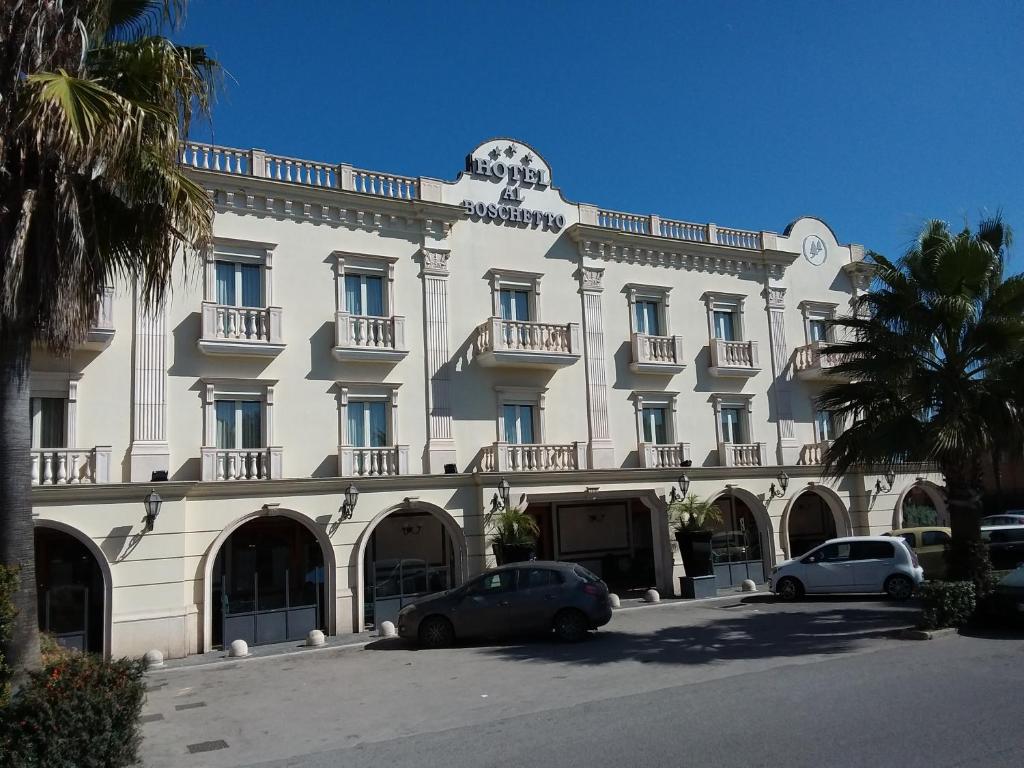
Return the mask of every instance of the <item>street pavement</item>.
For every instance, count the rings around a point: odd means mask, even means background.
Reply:
[[[142,754],[146,766],[347,766],[440,766],[485,768],[489,766],[743,766],[1021,766],[1024,760],[1020,702],[1024,683],[1022,635],[950,636],[924,642],[895,639],[892,630],[912,624],[916,609],[873,598],[813,599],[793,605],[777,604],[765,595],[693,604],[665,604],[617,611],[610,625],[585,642],[568,646],[542,638],[419,651],[397,640],[379,640],[362,649],[334,650],[150,672]]]

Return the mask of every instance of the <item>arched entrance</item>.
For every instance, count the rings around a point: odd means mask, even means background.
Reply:
[[[746,579],[751,579],[758,583],[764,582],[771,563],[771,553],[773,549],[773,537],[769,520],[763,507],[753,495],[741,489],[730,488],[713,499],[722,514],[722,519],[713,526],[712,555],[717,586],[721,588],[736,586]]]
[[[894,512],[893,528],[905,528],[931,526],[949,526],[949,516],[942,490],[933,484],[925,481],[918,481],[904,490],[898,499]]]
[[[253,645],[304,639],[311,629],[320,629],[329,633],[333,598],[333,557],[325,561],[325,549],[309,526],[291,515],[274,514],[255,516],[235,526],[222,541],[215,542],[215,559],[207,568],[209,648],[225,645],[239,638]]]
[[[41,522],[36,525],[34,533],[39,629],[51,634],[61,646],[105,655],[109,618],[109,573],[102,568],[95,552],[95,545],[87,546],[79,536],[63,526]]]
[[[786,537],[785,548],[788,558],[797,558],[825,541],[847,533],[847,526],[838,520],[831,504],[822,494],[813,489],[801,492],[791,500],[784,515],[784,529]]]
[[[446,512],[432,505],[414,503],[384,511],[375,518],[363,533],[356,551],[356,631],[378,627],[382,621],[395,621],[400,608],[421,596],[457,586],[465,577],[465,543],[461,528]]]

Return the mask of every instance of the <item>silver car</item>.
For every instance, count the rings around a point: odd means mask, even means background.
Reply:
[[[530,561],[502,566],[489,570],[457,588],[426,597],[406,606],[399,612],[397,630],[400,637],[416,640],[425,647],[442,647],[461,639],[553,631],[560,639],[571,642],[583,639],[589,631],[609,623],[612,612],[609,590],[604,582],[585,568],[575,563],[548,561]]]

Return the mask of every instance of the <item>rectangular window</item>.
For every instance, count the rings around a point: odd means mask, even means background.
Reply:
[[[262,431],[262,403],[258,401],[216,400],[215,405],[216,431],[216,447],[224,450],[245,449],[257,449],[262,447],[263,440]]]
[[[726,341],[736,341],[736,336],[734,318],[734,313],[730,311],[715,310],[714,315],[714,322],[715,338]]]
[[[386,447],[389,443],[387,425],[387,404],[382,401],[349,401],[348,407],[348,430],[349,444],[358,447]]]
[[[811,342],[823,342],[828,341],[828,328],[825,320],[821,319],[808,320],[808,331]]]
[[[661,407],[644,407],[642,416],[643,420],[643,434],[644,442],[664,445],[668,443],[666,424],[666,409]]]
[[[231,262],[216,261],[216,282],[217,294],[216,299],[217,303],[224,305],[236,305],[235,280],[235,264]]]
[[[505,442],[512,444],[534,444],[534,407],[530,405],[505,404],[503,408]]]
[[[385,316],[384,287],[384,281],[382,277],[369,275],[353,274],[345,274],[345,295],[346,309],[350,314],[379,317]]]
[[[263,270],[262,265],[218,260],[215,265],[216,302],[223,305],[260,308],[264,306],[265,302],[263,294]]]
[[[894,552],[893,545],[887,542],[868,541],[853,542],[850,559],[855,560],[891,559],[895,556]]]
[[[30,399],[30,416],[32,424],[33,447],[41,449],[48,448],[65,448],[67,439],[66,430],[67,401],[63,398],[42,397]]]
[[[831,411],[819,410],[816,413],[816,425],[819,442],[832,441],[836,439],[837,435],[836,422],[835,416]]]
[[[635,305],[636,325],[636,332],[656,336],[661,335],[660,322],[660,307],[657,302],[648,300],[638,300]]]
[[[502,288],[500,292],[500,303],[501,319],[507,320],[526,321],[531,321],[530,304],[530,294],[529,290]]]
[[[747,442],[743,427],[742,411],[738,408],[721,408],[721,429],[724,443],[743,444]]]
[[[241,291],[241,305],[245,307],[262,307],[264,303],[262,295],[262,269],[258,264],[238,264],[240,269]]]

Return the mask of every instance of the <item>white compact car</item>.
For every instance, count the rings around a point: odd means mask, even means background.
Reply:
[[[805,594],[842,593],[885,593],[894,600],[907,600],[924,580],[924,573],[915,554],[901,538],[878,536],[860,536],[831,539],[796,559],[786,561],[773,569],[770,578],[770,589],[782,600],[795,600]]]

